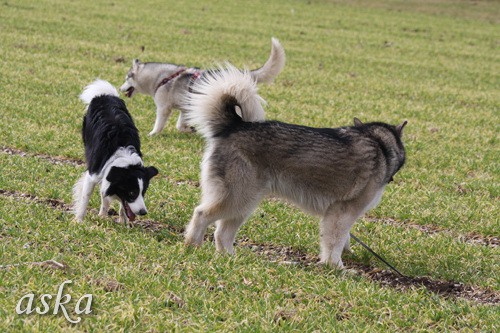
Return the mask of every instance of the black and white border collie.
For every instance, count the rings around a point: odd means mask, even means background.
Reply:
[[[85,215],[87,206],[95,186],[100,183],[101,204],[99,216],[107,216],[110,204],[113,199],[120,201],[119,221],[128,225],[128,220],[133,221],[137,215],[145,215],[147,211],[144,201],[144,196],[151,178],[158,174],[158,170],[153,166],[145,167],[141,158],[140,141],[138,131],[125,105],[124,101],[120,99],[116,88],[106,81],[98,79],[86,87],[79,98],[88,106],[83,121],[82,134],[85,150],[87,169],[73,188],[74,210],[77,222],[82,222]]]

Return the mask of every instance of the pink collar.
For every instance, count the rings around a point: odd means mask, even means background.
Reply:
[[[191,79],[192,81],[196,81],[201,75],[201,71],[197,71],[193,73]]]
[[[182,68],[182,69],[167,77],[162,80],[158,85],[155,90],[155,92],[162,86],[168,83],[168,82],[182,74],[182,73],[186,71],[186,68]]]

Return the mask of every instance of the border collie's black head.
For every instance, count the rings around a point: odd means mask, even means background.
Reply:
[[[145,167],[141,165],[131,165],[127,167],[112,167],[105,179],[109,182],[109,185],[105,191],[105,195],[110,197],[115,196],[120,199],[127,216],[130,221],[134,221],[136,215],[145,215],[147,211],[144,201],[144,197],[151,178],[158,174],[158,170],[154,166]]]

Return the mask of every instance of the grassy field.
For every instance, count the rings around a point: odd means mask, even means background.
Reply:
[[[38,331],[42,332],[119,331],[155,332],[172,331],[294,331],[301,332],[366,331],[437,331],[492,332],[500,330],[500,204],[500,160],[498,138],[500,127],[500,3],[496,1],[327,1],[42,1],[7,0],[0,2],[0,282],[0,332]],[[182,231],[199,199],[199,166],[205,142],[195,134],[182,134],[175,130],[176,113],[160,136],[146,137],[154,122],[154,102],[149,96],[138,96],[126,101],[141,133],[145,163],[155,165],[161,173],[152,183],[146,199],[150,214],[128,229],[112,220],[97,217],[98,194],[91,199],[91,210],[83,224],[74,223],[70,211],[72,186],[84,169],[80,130],[84,107],[77,98],[83,87],[98,76],[120,86],[133,58],[206,67],[227,59],[238,66],[259,67],[268,57],[272,35],[280,39],[288,55],[285,69],[273,85],[259,87],[262,97],[268,101],[267,118],[320,127],[351,125],[354,116],[364,121],[409,122],[405,130],[407,164],[386,191],[380,206],[356,223],[352,231],[409,277],[399,278],[359,245],[353,244],[354,254],[346,256],[347,273],[316,265],[319,250],[318,221],[286,203],[271,198],[263,202],[238,235],[235,257],[218,255],[211,240],[196,250],[184,247]],[[30,292],[55,295],[60,284],[67,279],[73,282],[64,290],[72,296],[71,318],[76,301],[83,294],[93,294],[92,314],[83,316],[79,324],[69,324],[62,315],[16,315],[15,308],[20,298]],[[36,264],[51,259],[63,264],[62,269]]]

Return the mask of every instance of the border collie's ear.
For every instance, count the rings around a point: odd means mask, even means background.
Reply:
[[[147,174],[150,179],[157,175],[159,173],[157,169],[153,166],[150,166],[146,168],[146,170]]]
[[[407,124],[408,122],[405,120],[404,122],[397,126],[396,125],[396,130],[400,138],[401,136],[402,138],[402,132],[404,128]]]
[[[113,166],[108,173],[108,174],[105,179],[111,183],[115,182],[121,179],[123,175],[123,173],[125,169],[119,167]]]
[[[363,124],[358,118],[354,117],[354,126],[362,126]]]

